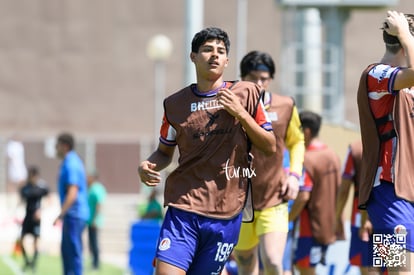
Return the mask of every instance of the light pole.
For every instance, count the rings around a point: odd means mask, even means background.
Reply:
[[[166,61],[170,56],[173,50],[173,46],[171,40],[166,36],[162,34],[159,34],[152,37],[149,41],[147,47],[147,55],[150,59],[154,61],[154,115],[153,128],[154,126],[153,135],[155,145],[157,145],[157,139],[159,135],[159,126],[160,128],[163,113],[163,109],[162,102],[164,97],[166,73],[165,66]]]
[[[186,60],[185,65],[185,74],[183,86],[186,86],[196,82],[196,74],[194,68],[194,63],[190,60],[189,55],[191,51],[191,42],[195,33],[199,32],[203,28],[204,12],[204,0],[186,0],[185,3],[185,53],[184,60]]]

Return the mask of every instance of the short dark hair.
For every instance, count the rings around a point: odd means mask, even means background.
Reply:
[[[299,116],[302,126],[303,129],[309,128],[311,132],[312,137],[314,137],[318,136],[320,128],[322,121],[322,117],[318,114],[314,112],[310,111],[304,111],[300,112]]]
[[[387,50],[395,54],[396,53],[402,48],[401,44],[398,38],[398,37],[388,34],[383,28],[383,40],[385,44]],[[414,15],[412,14],[404,14],[408,22],[409,30],[412,36],[414,36]]]
[[[250,52],[244,56],[240,63],[240,67],[241,77],[243,78],[247,75],[252,71],[261,70],[265,70],[269,72],[270,76],[273,80],[275,72],[275,66],[274,62],[272,58],[268,53],[257,51],[252,51]]]
[[[73,135],[69,133],[61,133],[58,137],[57,141],[60,143],[67,145],[71,151],[74,148],[75,142]]]
[[[28,169],[28,176],[31,177],[39,175],[39,170],[37,166],[30,166]]]
[[[216,39],[223,42],[225,45],[226,50],[227,54],[229,53],[230,49],[230,41],[226,32],[219,28],[215,27],[208,27],[210,28],[206,28],[195,34],[192,41],[191,46],[191,51],[196,54],[199,50],[200,46],[204,44],[207,41],[212,39]]]

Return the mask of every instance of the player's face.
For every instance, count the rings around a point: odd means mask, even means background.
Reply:
[[[270,74],[270,73],[266,71],[254,70],[256,71],[252,71],[243,78],[243,80],[253,82],[259,85],[262,89],[267,90],[268,87],[271,79]]]
[[[57,157],[63,159],[65,155],[66,151],[65,150],[65,145],[59,142],[57,142],[56,145],[56,153]]]
[[[216,39],[206,41],[203,45],[200,46],[198,53],[191,53],[191,59],[194,63],[196,67],[197,74],[208,78],[211,76],[222,76],[224,69],[228,64],[228,58],[224,42]]]

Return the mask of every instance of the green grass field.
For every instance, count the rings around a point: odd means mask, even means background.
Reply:
[[[38,260],[36,271],[34,274],[31,270],[22,273],[23,260],[21,256],[14,257],[7,255],[0,255],[0,275],[20,275],[24,274],[49,275],[58,275],[62,274],[62,267],[61,258],[57,256],[52,256],[48,255],[40,254]],[[98,272],[90,270],[89,260],[85,258],[84,265],[84,275],[121,275],[125,274],[124,270],[116,266],[110,265],[111,264],[102,263],[101,268]]]

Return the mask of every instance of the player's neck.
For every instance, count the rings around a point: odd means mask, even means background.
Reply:
[[[386,52],[381,60],[381,63],[390,65],[391,66],[395,67],[402,66],[402,67],[406,66],[406,59],[404,55],[400,53],[395,54],[388,52]]]
[[[223,79],[221,78],[218,79],[213,81],[209,80],[205,80],[197,81],[196,85],[197,89],[200,93],[208,92],[221,88],[223,84]]]

